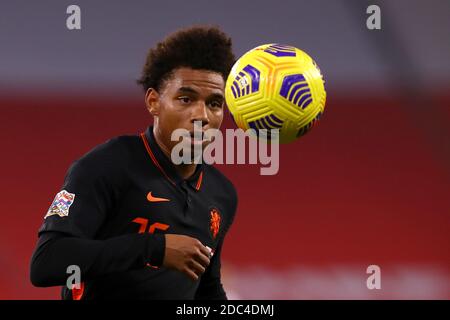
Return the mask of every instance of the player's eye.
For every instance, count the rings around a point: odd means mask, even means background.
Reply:
[[[223,101],[215,100],[212,101],[208,103],[211,106],[209,107],[216,108],[222,108],[223,106]]]
[[[179,97],[178,100],[183,104],[188,104],[192,101],[191,98],[186,96],[181,96],[183,97]]]

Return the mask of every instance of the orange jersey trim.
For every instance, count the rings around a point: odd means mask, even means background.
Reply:
[[[200,188],[202,183],[203,175],[203,170],[202,173],[201,171],[198,179],[197,184],[195,189],[198,191]]]
[[[170,178],[163,169],[158,162],[151,149],[145,136],[145,133],[141,133],[141,139],[142,139],[148,154],[155,165],[163,174],[173,185],[176,185],[174,181],[171,179]]]

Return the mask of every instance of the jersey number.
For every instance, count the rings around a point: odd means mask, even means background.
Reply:
[[[146,232],[153,234],[156,230],[160,230],[164,231],[168,229],[169,225],[157,222],[154,223],[149,226],[148,231],[147,230],[147,228],[149,224],[149,220],[144,218],[137,218],[133,220],[133,222],[138,223],[140,226],[138,233],[146,233]]]

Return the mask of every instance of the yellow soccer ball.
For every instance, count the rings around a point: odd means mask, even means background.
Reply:
[[[257,47],[244,54],[234,65],[226,82],[225,94],[228,107],[237,126],[243,130],[252,129],[258,134],[259,129],[279,129],[279,141],[284,144],[293,141],[307,132],[317,123],[324,110],[326,99],[323,76],[318,66],[310,56],[301,50],[292,46],[276,44],[266,44]]]

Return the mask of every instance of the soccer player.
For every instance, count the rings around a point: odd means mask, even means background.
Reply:
[[[31,263],[30,277],[33,285],[42,287],[62,285],[62,299],[227,299],[221,281],[221,250],[225,236],[233,221],[237,205],[237,195],[232,183],[215,168],[206,164],[174,164],[170,156],[172,148],[179,142],[170,140],[174,129],[183,128],[191,133],[190,142],[192,147],[199,144],[206,146],[207,140],[194,137],[194,122],[201,124],[201,131],[220,128],[225,107],[224,84],[234,62],[231,39],[219,29],[211,27],[193,27],[173,33],[149,51],[140,82],[145,91],[145,104],[154,121],[142,135],[116,137],[95,148],[73,163],[69,169],[60,192],[55,197],[39,231],[39,238]],[[68,266],[78,266],[81,272],[81,285],[67,288]]]

